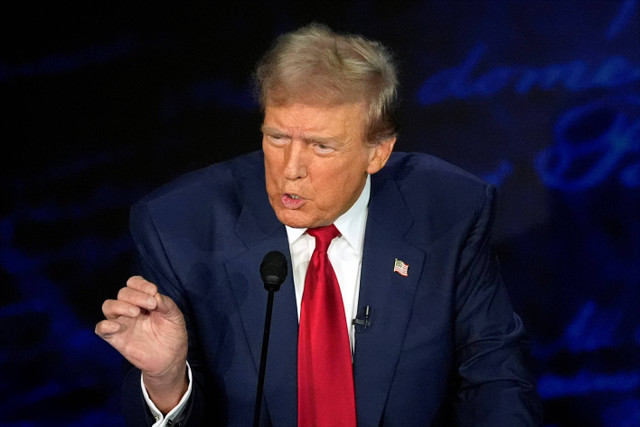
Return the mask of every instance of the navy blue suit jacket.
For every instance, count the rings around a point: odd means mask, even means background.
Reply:
[[[489,244],[494,211],[494,189],[471,175],[436,158],[423,154],[394,153],[386,167],[373,176],[363,255],[358,315],[371,306],[370,326],[355,336],[354,370],[358,425],[363,426],[459,425],[480,426],[502,426],[539,425],[540,409],[533,379],[525,366],[525,341],[522,323],[512,308]],[[275,249],[290,257],[285,229],[274,214],[266,195],[262,152],[256,152],[191,173],[155,191],[132,208],[131,229],[140,257],[140,274],[157,284],[162,292],[172,297],[186,315],[189,337],[189,361],[195,374],[194,391],[181,425],[221,425],[248,426],[252,423],[267,296],[258,269],[264,254]],[[275,297],[264,390],[262,425],[295,426],[297,422],[297,345],[298,325],[293,281],[290,274]],[[150,425],[140,391],[139,372],[134,369],[124,382],[125,417],[131,425]],[[407,278],[392,271],[396,257],[409,265]]]

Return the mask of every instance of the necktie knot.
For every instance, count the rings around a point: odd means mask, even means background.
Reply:
[[[315,238],[316,244],[316,250],[320,252],[326,253],[330,244],[332,240],[340,234],[337,228],[332,223],[330,225],[308,229],[307,232],[310,235]]]

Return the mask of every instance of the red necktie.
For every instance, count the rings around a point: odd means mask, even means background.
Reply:
[[[356,426],[355,400],[351,353],[341,293],[336,276],[327,255],[327,250],[331,242],[339,233],[334,224],[307,230],[308,234],[315,238],[316,244],[307,272],[301,306],[298,349],[298,423],[299,427],[318,426],[325,427],[332,426]]]

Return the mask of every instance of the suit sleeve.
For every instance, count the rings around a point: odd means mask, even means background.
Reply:
[[[455,331],[456,399],[454,407],[457,426],[541,426],[541,405],[536,391],[535,380],[527,367],[528,342],[522,322],[514,312],[500,274],[498,262],[490,247],[491,231],[494,215],[495,188],[488,186],[486,190],[486,200],[460,254],[456,283]]]
[[[171,297],[182,310],[186,320],[189,337],[191,337],[189,329],[190,317],[185,300],[179,282],[176,278],[167,259],[160,239],[145,205],[137,204],[132,207],[130,218],[130,231],[135,243],[138,261],[136,274],[139,274],[157,285],[162,293]],[[140,371],[136,368],[127,363],[128,367],[122,386],[122,412],[127,426],[134,427],[150,426],[155,421],[148,408],[143,396],[140,383]],[[202,417],[204,412],[203,395],[203,386],[200,374],[197,369],[198,363],[191,360],[191,338],[190,339],[189,360],[193,374],[192,394],[179,419],[175,420],[173,425],[184,427],[199,426],[203,423]]]

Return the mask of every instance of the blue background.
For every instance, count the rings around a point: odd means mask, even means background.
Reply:
[[[312,4],[278,1],[193,2],[179,8],[102,2],[2,5],[0,45],[1,156],[0,267],[0,426],[119,426],[118,393],[121,371],[120,356],[92,333],[103,300],[114,296],[131,272],[132,246],[126,226],[130,204],[153,188],[189,170],[260,148],[260,115],[251,93],[250,76],[254,64],[278,34],[315,20],[341,31],[360,33],[385,42],[396,52],[401,72],[402,126],[397,150],[432,152],[499,185],[500,206],[494,241],[513,302],[531,334],[533,362],[548,426],[640,426],[640,1],[352,1]]]

